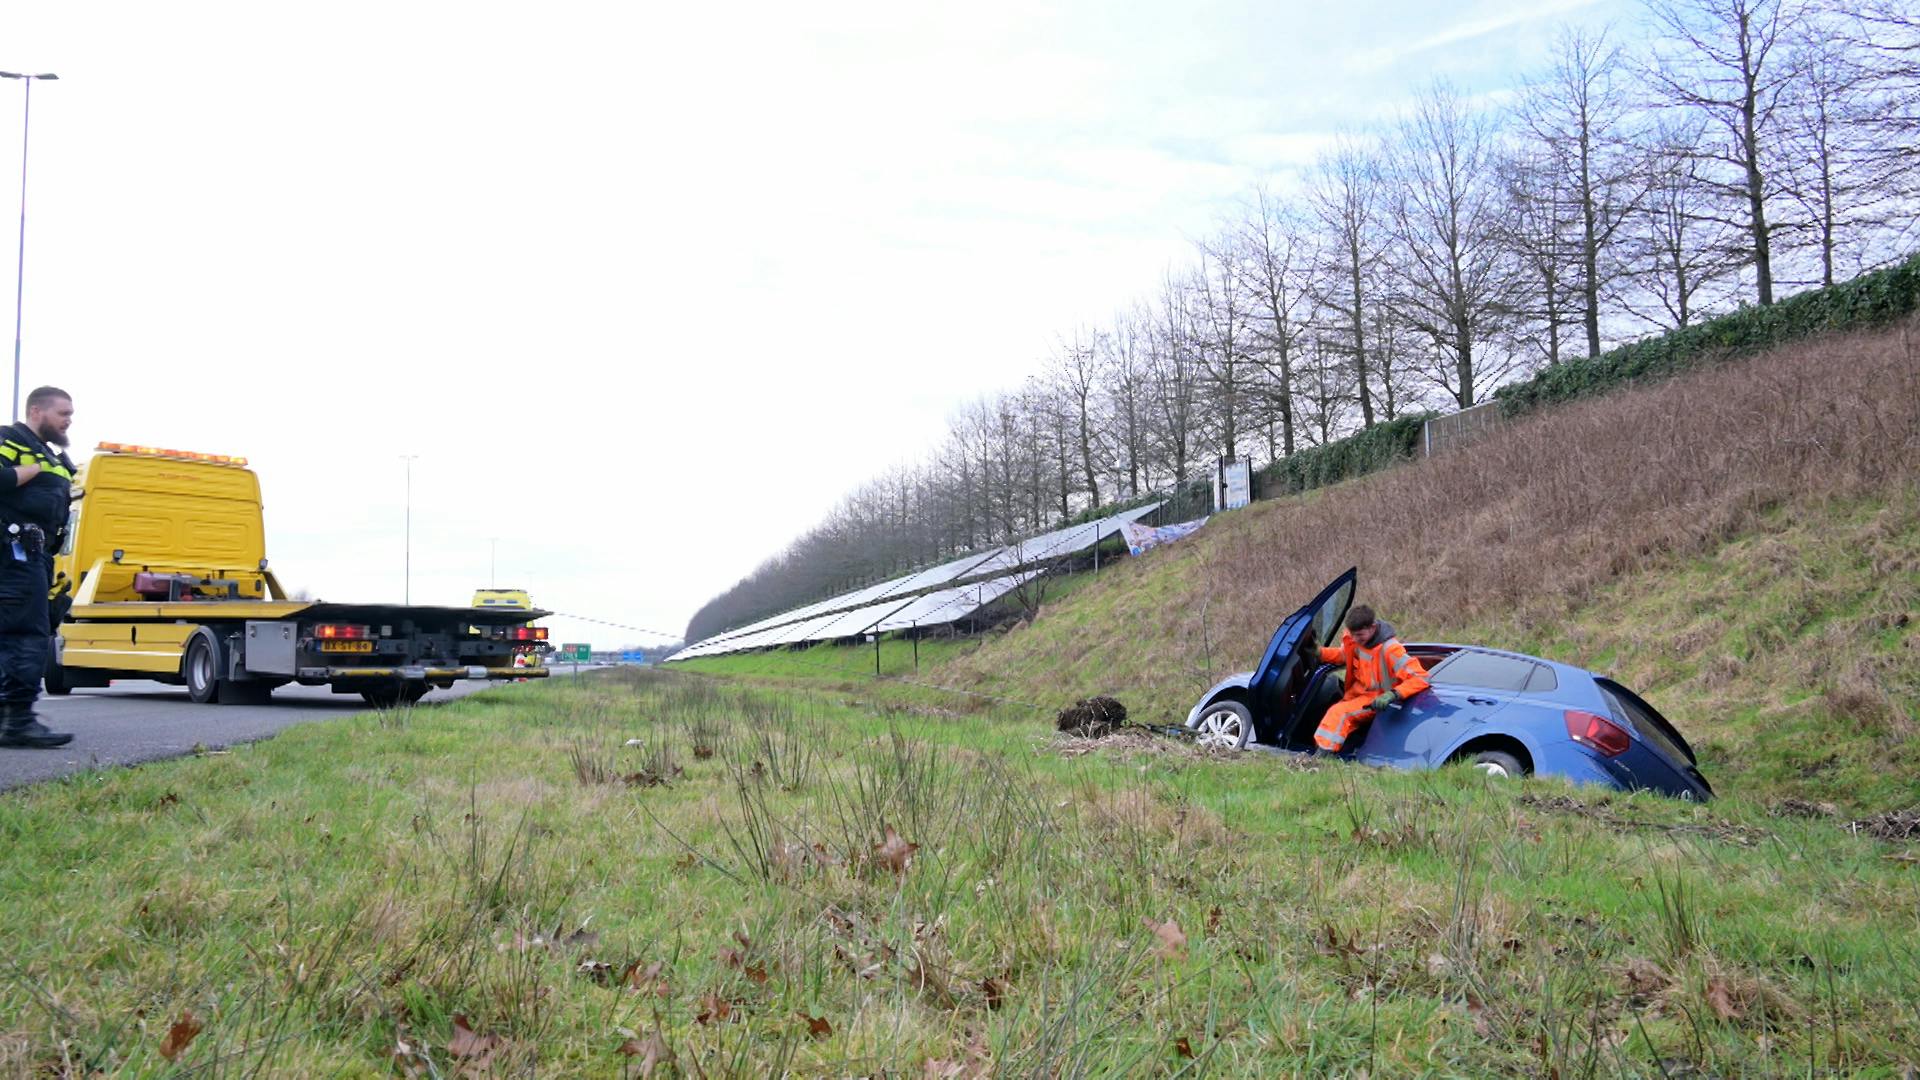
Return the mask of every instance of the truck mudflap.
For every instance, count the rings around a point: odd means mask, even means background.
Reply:
[[[410,681],[438,681],[467,679],[486,680],[497,679],[502,680],[548,677],[548,671],[542,668],[517,668],[510,666],[486,666],[471,665],[452,667],[405,666],[401,667],[337,667],[300,669],[298,677],[304,679],[346,680],[363,679],[396,679]]]

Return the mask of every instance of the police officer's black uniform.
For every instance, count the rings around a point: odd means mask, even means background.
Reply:
[[[33,708],[51,656],[52,634],[49,593],[54,558],[67,523],[74,464],[64,453],[53,450],[23,422],[0,428],[0,746],[55,747],[70,742],[72,735],[52,733],[37,721]],[[24,485],[17,483],[16,468],[28,464],[38,465],[41,471]]]

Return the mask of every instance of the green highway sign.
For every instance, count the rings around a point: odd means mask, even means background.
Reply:
[[[561,645],[559,651],[559,659],[563,661],[584,662],[591,662],[591,646],[587,643],[567,643]]]

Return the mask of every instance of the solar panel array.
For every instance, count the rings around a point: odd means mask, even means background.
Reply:
[[[1045,571],[1045,564],[1086,549],[1120,533],[1121,527],[1154,512],[1159,502],[1087,523],[1060,529],[983,553],[969,555],[904,576],[785,612],[696,642],[669,657],[669,661],[773,647],[839,639],[903,629],[948,625],[966,618]]]

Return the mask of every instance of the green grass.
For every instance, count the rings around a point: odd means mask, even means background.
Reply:
[[[1582,1075],[1901,1074],[1920,1043],[1920,890],[1910,848],[1736,800],[1703,807],[1536,783],[1490,787],[1475,774],[1306,769],[1264,756],[1212,760],[1157,740],[1054,744],[1046,716],[1003,706],[959,718],[923,710],[881,681],[855,705],[836,690],[759,689],[693,674],[621,672],[505,689],[452,704],[302,726],[232,752],[82,776],[0,797],[7,993],[0,997],[0,1066],[13,1074],[219,1072],[274,1075],[637,1072],[642,1058],[622,1056],[657,1035],[682,1075],[853,1074]],[[169,1028],[189,1011],[204,1029],[171,1064],[159,1054]],[[882,845],[889,827],[918,849],[902,868]]]

